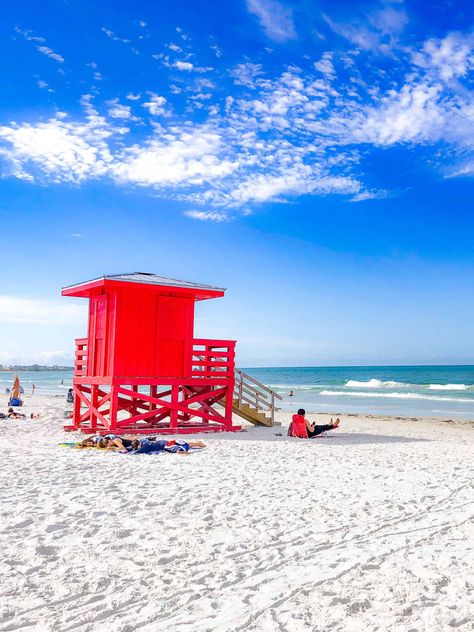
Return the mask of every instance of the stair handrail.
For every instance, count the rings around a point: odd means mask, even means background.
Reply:
[[[245,378],[245,380],[249,381],[258,386],[265,391],[266,391],[271,394],[273,393],[276,398],[282,401],[283,397],[268,387],[251,376],[240,369],[236,368],[235,372],[239,374]]]
[[[240,369],[235,369],[236,379],[234,392],[238,398],[238,404],[241,408],[243,401],[251,405],[254,402],[244,395],[244,391],[248,394],[255,394],[255,405],[256,410],[269,410],[271,415],[271,424],[274,425],[275,399],[283,400],[280,395]],[[270,394],[270,402],[267,401],[267,396],[262,391]],[[260,388],[255,388],[255,385]]]

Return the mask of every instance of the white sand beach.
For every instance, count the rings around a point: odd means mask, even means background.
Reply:
[[[56,444],[79,437],[62,431],[64,398],[32,397],[23,412],[42,412],[41,420],[0,420],[2,452],[1,550],[0,630],[105,632],[158,631],[348,631],[441,632],[473,629],[474,543],[473,424],[343,415],[340,429],[310,441],[286,438],[289,413],[279,413],[282,428],[248,428],[246,432],[205,436],[208,448],[186,456],[164,454],[135,456],[60,448]],[[0,410],[6,410],[6,396],[0,396]],[[324,424],[328,419],[321,415],[308,415]]]

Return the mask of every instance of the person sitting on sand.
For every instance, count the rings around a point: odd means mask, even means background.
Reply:
[[[315,425],[310,422],[305,418],[306,411],[303,409],[299,409],[295,415],[293,415],[291,423],[288,430],[288,435],[293,437],[306,438],[312,438],[326,431],[338,428],[341,420],[338,417],[335,422],[332,422],[332,418],[330,424]]]

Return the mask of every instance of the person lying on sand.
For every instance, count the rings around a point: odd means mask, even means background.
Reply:
[[[293,415],[288,431],[288,435],[290,436],[302,438],[312,438],[326,431],[338,428],[341,420],[338,417],[334,423],[331,418],[331,424],[325,424],[319,425],[313,424],[305,418],[306,411],[303,409],[299,409],[295,415]]]
[[[14,411],[12,407],[9,407],[8,410],[7,417],[11,419],[26,419],[27,415],[25,414]],[[39,417],[39,414],[31,413],[30,416],[31,420]]]
[[[81,441],[78,445],[78,447],[89,448],[94,447],[104,449],[109,449],[110,444],[115,441],[123,442],[131,444],[131,440],[116,436],[115,434],[108,434],[103,436],[97,435],[91,436]],[[121,447],[119,443],[118,445],[113,447]]]
[[[180,440],[170,440],[172,441],[160,440],[152,441],[149,439],[136,439],[132,441],[131,448],[129,452],[131,454],[141,454],[159,452],[167,452],[183,454],[187,453],[191,449],[203,448],[207,446],[201,441],[191,441],[187,442]]]

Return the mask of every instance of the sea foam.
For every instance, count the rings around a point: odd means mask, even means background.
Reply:
[[[455,390],[462,391],[466,390],[471,387],[464,384],[430,384],[428,387],[429,390],[444,390],[453,391]]]
[[[345,384],[346,387],[353,388],[389,388],[404,387],[411,386],[407,384],[394,381],[384,381],[377,379],[373,378],[367,381],[348,380]]]
[[[401,392],[378,393],[376,392],[372,393],[352,391],[353,392],[341,391],[336,391],[322,390],[319,395],[326,396],[338,396],[353,397],[376,398],[410,399],[428,400],[437,401],[452,401],[468,403],[472,405],[472,400],[463,398],[435,396],[433,395],[426,395],[410,392],[401,393]]]

